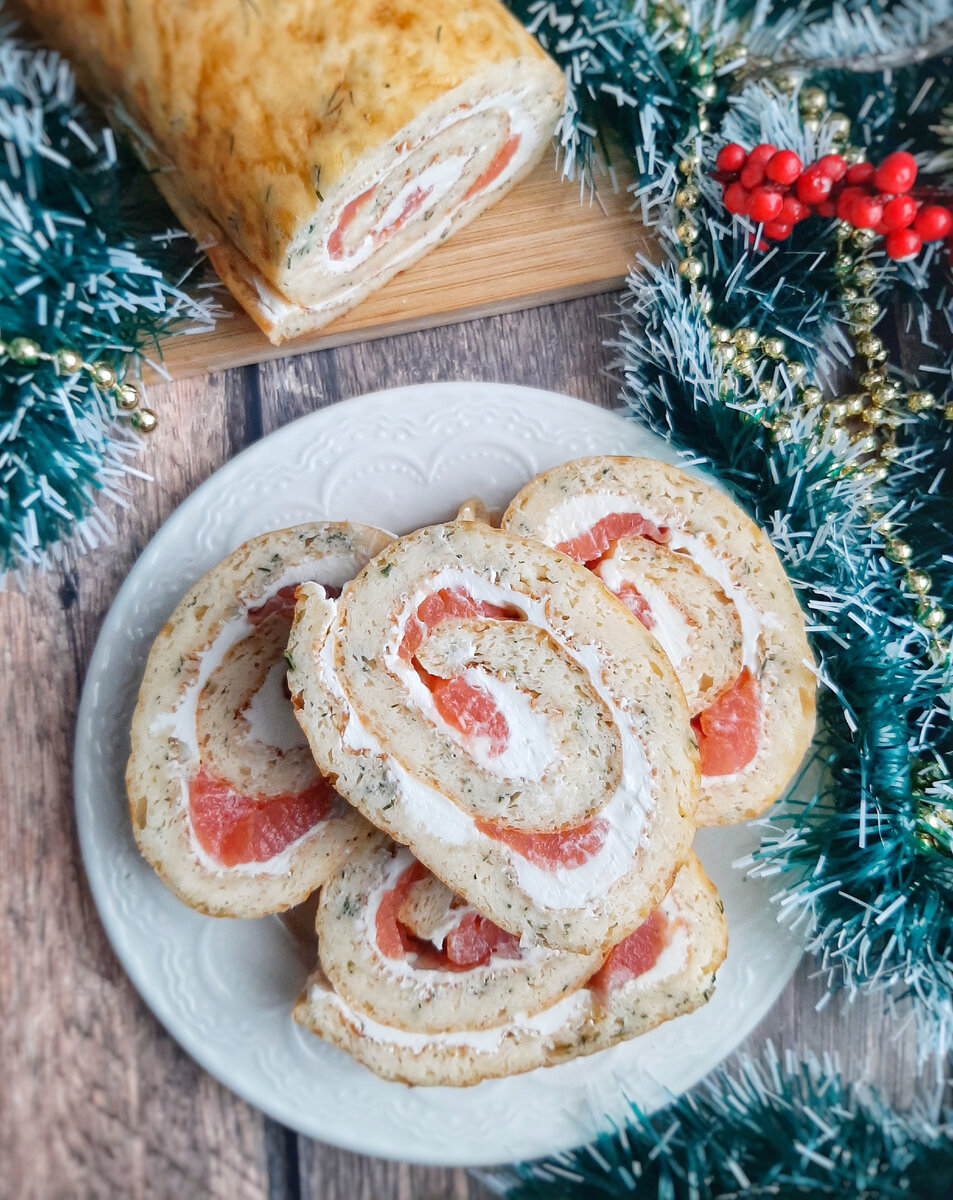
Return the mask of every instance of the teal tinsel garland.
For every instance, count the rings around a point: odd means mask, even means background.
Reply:
[[[579,1200],[631,1196],[638,1200],[732,1200],[736,1197],[771,1197],[775,1200],[827,1196],[855,1200],[939,1200],[953,1195],[953,1111],[935,1118],[922,1108],[903,1115],[893,1110],[865,1085],[844,1082],[830,1064],[799,1060],[788,1053],[781,1062],[769,1047],[762,1064],[745,1058],[736,1072],[722,1072],[662,1112],[648,1118],[635,1109],[625,1129],[607,1134],[585,1148],[493,1177],[488,1182],[508,1188],[509,1200]]]
[[[185,292],[181,283],[198,260],[194,243],[179,233],[136,232],[136,212],[144,175],[115,141],[100,117],[92,117],[77,99],[72,71],[57,55],[23,46],[6,31],[0,40],[0,131],[6,152],[0,157],[0,333],[5,343],[26,336],[48,353],[64,348],[134,373],[138,355],[155,349],[159,335],[184,324],[210,323],[213,305]],[[120,491],[138,440],[119,418],[108,393],[96,389],[86,372],[60,376],[49,362],[28,366],[5,356],[0,362],[0,577],[61,552],[65,543],[81,549],[108,536],[108,517],[97,508],[101,498],[121,499]]]

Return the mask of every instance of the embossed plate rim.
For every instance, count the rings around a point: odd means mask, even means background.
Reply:
[[[444,518],[483,481],[491,503],[500,503],[541,468],[586,453],[637,453],[677,462],[676,453],[660,439],[614,413],[557,393],[505,384],[435,383],[374,393],[321,409],[276,431],[229,461],[178,507],[147,546],[114,600],[91,659],[78,716],[74,763],[77,818],[84,865],[107,936],[135,987],[162,1024],[202,1066],[237,1094],[299,1132],[354,1151],[433,1165],[482,1166],[564,1150],[593,1136],[610,1118],[623,1119],[629,1098],[650,1109],[695,1083],[753,1029],[791,977],[801,952],[800,942],[777,924],[767,904],[767,884],[744,880],[729,864],[758,841],[751,827],[702,832],[698,849],[725,898],[732,944],[711,1004],[643,1037],[589,1058],[468,1089],[414,1089],[383,1082],[338,1051],[294,1026],[288,1009],[308,966],[280,920],[219,922],[192,912],[170,895],[134,849],[121,780],[128,747],[128,723],[145,655],[156,632],[190,582],[242,540],[269,527],[269,513],[295,512],[297,519],[341,519],[352,509],[373,508],[377,524],[403,526]],[[401,477],[389,494],[388,513],[374,491],[374,464],[383,478]]]

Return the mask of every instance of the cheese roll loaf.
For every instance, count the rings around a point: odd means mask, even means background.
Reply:
[[[674,885],[645,923],[609,953],[584,956],[522,945],[449,891],[405,850],[389,844],[359,850],[322,892],[318,910],[319,962],[294,1010],[295,1019],[384,1078],[412,1084],[461,1086],[571,1060],[633,1037],[703,1004],[711,994],[716,970],[726,955],[727,934],[719,898],[694,855],[678,874]]]
[[[565,88],[561,72],[499,0],[393,0],[107,0],[26,0],[26,8],[46,38],[75,62],[81,80],[131,140],[179,218],[205,249],[224,282],[274,343],[317,328],[346,310],[480,213],[530,171],[551,139]]]
[[[573,461],[538,476],[515,497],[504,516],[503,527],[521,536],[533,537],[588,566],[617,597],[638,616],[666,650],[687,696],[701,753],[702,796],[697,815],[698,825],[729,824],[759,815],[784,792],[807,750],[814,731],[816,682],[802,614],[778,557],[766,535],[724,494],[673,467],[651,459],[596,457]]]
[[[264,535],[246,543],[213,569],[188,592],[160,632],[150,652],[134,717],[126,780],[134,835],[144,856],[181,900],[206,914],[251,917],[288,909],[319,887],[353,846],[374,835],[374,830],[320,777],[287,696],[285,650],[299,582],[319,579],[334,596],[390,538],[376,529],[348,524],[314,523]]]
[[[544,547],[472,521],[429,527],[397,541],[371,562],[336,603],[316,588],[302,588],[289,646],[292,700],[319,767],[367,818],[413,852],[437,876],[501,928],[553,948],[586,953],[615,944],[638,926],[661,900],[690,849],[698,784],[698,758],[684,697],[666,657],[654,639],[585,569]]]

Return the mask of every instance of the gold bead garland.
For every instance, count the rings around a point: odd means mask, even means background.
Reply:
[[[938,636],[947,616],[929,596],[929,575],[912,567],[913,548],[893,535],[890,520],[874,508],[876,487],[884,482],[899,454],[895,431],[906,418],[895,408],[903,393],[900,384],[889,376],[886,347],[873,330],[883,311],[871,292],[880,273],[866,257],[879,240],[873,232],[838,223],[838,247],[834,265],[847,322],[858,355],[864,362],[858,380],[864,391],[824,403],[822,390],[806,380],[807,370],[803,361],[787,356],[784,338],[742,327],[735,330],[710,325],[712,351],[717,367],[732,378],[734,391],[752,390],[756,410],[751,413],[779,444],[793,440],[792,421],[772,408],[778,396],[777,379],[793,387],[797,403],[806,412],[817,411],[820,420],[847,435],[855,457],[850,469],[862,482],[861,499],[874,532],[883,539],[885,557],[905,568],[905,585],[917,598],[917,621],[930,638],[935,657],[944,658],[950,646]],[[681,254],[677,272],[690,286],[692,300],[705,314],[711,309],[711,297],[699,288],[706,271],[703,259],[693,250],[699,239],[699,224],[694,211],[700,202],[700,191],[692,180],[699,168],[697,154],[689,153],[677,164],[682,181],[673,200],[681,215],[675,230]],[[803,127],[818,133],[823,125],[850,163],[865,161],[864,148],[849,145],[851,123],[846,114],[828,111],[828,95],[822,87],[802,86],[797,99]],[[705,104],[716,98],[717,89],[707,77],[713,68],[701,58],[695,64],[698,83],[695,89],[698,132],[706,131]],[[735,65],[740,74],[757,65],[743,47],[730,46],[713,58],[716,71]],[[656,23],[680,25],[681,44],[671,43],[681,54],[687,46],[687,14],[668,3],[657,10]],[[930,392],[914,391],[905,396],[905,410],[913,415],[931,411],[937,402]],[[793,95],[799,85],[797,76],[775,72],[772,79],[780,91]],[[953,420],[953,403],[944,407],[944,417]]]
[[[808,372],[804,363],[787,355],[785,339],[743,327],[733,330],[717,325],[710,327],[713,358],[723,374],[731,375],[735,391],[753,390],[754,415],[777,443],[789,442],[794,436],[790,419],[771,409],[778,395],[777,378],[793,386],[797,403],[805,412],[817,411],[820,421],[842,431],[849,438],[855,459],[850,469],[864,484],[860,496],[873,530],[884,540],[884,556],[905,568],[905,585],[917,598],[917,621],[930,638],[934,655],[940,660],[949,653],[949,645],[937,635],[947,619],[943,611],[929,596],[929,575],[912,567],[913,548],[892,534],[892,523],[876,509],[874,488],[885,481],[900,452],[895,431],[906,418],[896,407],[904,392],[887,368],[887,350],[873,330],[883,311],[871,292],[880,272],[865,256],[878,243],[875,233],[840,222],[837,233],[838,248],[834,263],[847,322],[858,355],[863,361],[858,383],[865,390],[824,403],[822,389],[804,380]],[[676,192],[675,205],[682,213],[676,231],[682,253],[678,274],[689,283],[694,302],[711,298],[699,294],[698,285],[705,272],[704,263],[693,249],[700,236],[693,211],[701,198],[691,179],[698,167],[695,155],[689,155],[678,164],[684,182]],[[802,87],[797,100],[804,127],[820,131],[822,118],[834,142],[843,143],[844,158],[851,163],[865,161],[864,149],[847,145],[852,124],[844,113],[828,113],[828,96],[821,87]],[[937,402],[930,392],[914,391],[905,396],[905,410],[912,414],[930,412]],[[716,69],[736,60],[743,69],[751,60],[731,46],[715,58]],[[775,73],[774,84],[792,95],[798,86],[796,77],[782,79]],[[953,403],[944,407],[944,417],[953,420]],[[708,95],[698,90],[700,112]]]
[[[139,391],[133,384],[121,380],[114,368],[104,361],[87,362],[77,350],[63,347],[52,353],[44,351],[35,340],[20,336],[8,342],[0,341],[0,360],[7,358],[23,366],[33,366],[43,362],[51,362],[59,375],[73,375],[85,371],[99,391],[109,395],[120,415],[128,415],[132,427],[142,433],[151,433],[158,425],[158,416],[151,409],[139,407]]]
[[[871,230],[858,230],[844,222],[838,222],[834,272],[840,282],[841,299],[847,325],[862,368],[857,379],[863,390],[826,406],[825,411],[834,424],[842,426],[853,419],[861,425],[848,431],[854,450],[864,458],[852,468],[866,486],[860,497],[873,530],[883,539],[885,558],[905,569],[904,584],[917,599],[916,620],[930,638],[934,657],[942,661],[949,652],[949,644],[938,636],[946,621],[944,610],[929,597],[930,576],[912,566],[913,548],[893,535],[882,513],[873,507],[876,499],[870,488],[886,481],[892,464],[901,455],[895,431],[906,419],[896,406],[903,398],[906,410],[914,415],[932,410],[936,402],[931,392],[913,391],[903,397],[903,387],[889,375],[886,350],[880,337],[871,331],[882,315],[881,306],[871,293],[879,272],[865,257],[878,240]]]
[[[779,393],[778,383],[784,378],[795,386],[798,401],[806,410],[814,407],[823,399],[820,390],[812,385],[800,385],[807,372],[803,362],[787,354],[785,340],[775,335],[760,336],[753,328],[741,327],[734,330],[714,325],[710,330],[713,355],[722,372],[730,372],[742,378],[734,380],[734,385],[739,391],[752,385],[757,396],[755,415],[777,442],[789,441],[793,436],[792,423],[785,417],[772,418],[767,410],[776,400]]]

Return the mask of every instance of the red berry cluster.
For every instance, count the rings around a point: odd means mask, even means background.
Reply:
[[[722,182],[725,207],[734,214],[744,215],[761,224],[764,236],[776,241],[789,237],[794,225],[814,213],[827,218],[835,217],[860,229],[869,229],[884,237],[887,256],[898,261],[915,257],[926,243],[950,238],[953,231],[953,214],[946,207],[922,202],[909,194],[916,180],[917,166],[912,156],[902,151],[889,154],[878,167],[866,162],[849,166],[840,154],[828,154],[805,169],[797,153],[764,143],[747,152],[734,142],[721,149],[716,160],[716,177]]]

